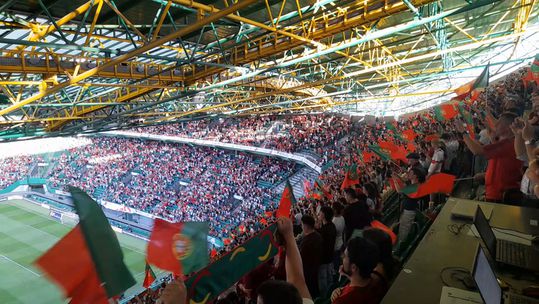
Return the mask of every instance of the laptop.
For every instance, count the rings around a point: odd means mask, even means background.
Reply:
[[[480,206],[479,208],[478,206],[474,220],[474,225],[485,245],[485,247],[489,255],[498,263],[514,266],[516,267],[533,271],[539,271],[539,251],[537,251],[531,246],[500,239],[496,239],[495,235]]]
[[[481,246],[478,246],[473,269],[472,276],[477,286],[482,299],[485,304],[538,304],[539,300],[532,298],[523,296],[513,293],[503,293],[496,276]]]

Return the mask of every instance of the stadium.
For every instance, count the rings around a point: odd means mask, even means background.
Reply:
[[[508,303],[510,297],[529,303],[539,303],[539,74],[539,8],[535,0],[367,0],[363,1],[209,0],[1,0],[0,11],[0,303],[181,303],[258,304],[433,303]]]

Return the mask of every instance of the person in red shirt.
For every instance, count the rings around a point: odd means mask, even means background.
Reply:
[[[519,190],[522,177],[522,162],[516,158],[514,147],[514,136],[511,130],[511,125],[517,116],[509,111],[501,115],[495,125],[495,130],[493,136],[493,144],[482,145],[477,141],[471,138],[468,133],[463,135],[463,141],[474,155],[484,155],[488,161],[487,169],[484,175],[486,195],[485,193],[485,200],[493,202],[504,202],[504,195],[508,190]],[[464,127],[459,123],[458,130],[464,133]],[[505,202],[506,203],[516,203],[514,202]]]
[[[361,237],[355,237],[349,241],[343,255],[343,263],[340,270],[341,275],[349,277],[350,283],[344,287],[335,290],[331,297],[332,304],[375,304],[379,303],[387,291],[387,287],[382,276],[374,271],[380,260],[379,250],[376,244],[371,241]]]

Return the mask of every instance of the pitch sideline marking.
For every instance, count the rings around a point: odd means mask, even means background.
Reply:
[[[40,277],[41,277],[41,275],[22,265],[15,261],[4,255],[0,255],[0,257],[1,257],[19,266],[35,275],[35,276]]]
[[[18,203],[10,202],[8,200],[7,204],[23,210],[29,213],[35,214],[36,215],[53,222],[69,228],[75,227],[61,222],[56,221],[49,217],[39,212],[25,206],[24,207],[25,203],[30,203],[27,201],[23,200],[24,203],[19,205]],[[146,255],[146,253],[141,251],[136,248],[129,246],[125,244],[120,244],[120,246],[131,250],[144,256]],[[34,227],[28,224],[22,223],[21,224],[32,228],[43,233],[49,234],[49,235],[55,237],[53,238],[60,239],[64,237],[59,237],[50,233]],[[127,234],[121,234],[125,236]],[[15,221],[19,222],[20,221],[14,220]]]

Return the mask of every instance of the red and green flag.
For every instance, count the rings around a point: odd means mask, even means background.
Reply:
[[[209,265],[191,276],[186,281],[187,293],[190,303],[210,303],[215,299],[223,292],[228,289],[248,273],[265,263],[269,262],[278,252],[278,245],[276,241],[277,225],[274,223],[231,251],[219,257],[219,259]]]
[[[341,186],[341,190],[352,187],[352,186],[360,183],[359,174],[359,172],[356,164],[354,164],[348,168]]]
[[[320,179],[316,179],[314,184],[313,191],[311,197],[315,199],[322,200],[323,196],[329,199],[332,199],[332,195],[329,190]]]
[[[537,75],[539,75],[539,54],[536,54],[536,55],[533,62],[530,68],[531,72]]]
[[[79,217],[79,223],[66,235],[44,254],[35,261],[36,266],[42,270],[48,277],[59,285],[66,298],[71,298],[70,303],[108,303],[108,299],[118,296],[136,283],[133,277],[124,263],[122,251],[116,235],[112,229],[100,206],[82,190],[74,187],[69,187],[76,211]]]
[[[399,191],[402,193],[411,198],[420,198],[428,195],[434,193],[441,193],[450,194],[452,193],[455,180],[456,176],[443,173],[437,173],[428,178],[424,183],[420,184],[415,184],[407,186]]]
[[[457,96],[455,99],[459,100],[463,100],[470,96],[471,101],[476,100],[482,90],[489,86],[489,65],[487,65],[479,76],[474,80],[465,84],[454,90]]]
[[[530,68],[531,72],[535,74],[539,74],[539,54],[536,54],[536,55],[532,64]]]
[[[388,121],[389,122],[385,122],[386,129],[392,131],[393,133],[397,133],[397,129],[393,123]]]
[[[375,154],[382,160],[385,161],[387,161],[391,160],[391,152],[385,149],[383,149],[378,145],[369,145],[369,149]]]
[[[291,215],[291,207],[296,204],[296,200],[293,193],[293,189],[288,180],[285,185],[277,211],[276,217],[284,217],[289,218]]]
[[[466,127],[469,133],[471,138],[474,139],[475,137],[475,132],[473,119],[470,113],[465,109],[463,104],[459,104],[459,110],[462,117],[465,121],[466,123]]]
[[[407,157],[406,159],[407,152],[405,147],[394,144],[396,143],[385,141],[379,141],[378,146],[384,151],[388,152],[391,159],[396,160],[401,160],[405,162],[407,162]]]
[[[149,288],[156,278],[156,276],[154,272],[148,263],[149,262],[146,262],[145,269],[145,275],[143,283],[143,287],[148,288]]]
[[[412,129],[407,129],[402,132],[402,137],[406,139],[408,141],[414,141],[417,136],[418,136],[414,130]]]
[[[147,262],[160,268],[171,272],[177,275],[188,274],[201,269],[208,264],[208,245],[207,238],[209,227],[207,222],[194,222],[172,223],[156,217],[147,248]]]
[[[534,60],[531,65],[526,74],[522,80],[527,91],[528,82],[534,82],[539,85],[539,54],[537,54],[534,59]]]
[[[453,104],[444,104],[442,105],[436,106],[434,109],[436,120],[440,122],[443,122],[447,120],[451,120],[452,119],[458,115],[458,111],[457,110]]]

